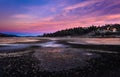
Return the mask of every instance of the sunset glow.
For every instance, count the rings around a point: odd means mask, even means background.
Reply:
[[[20,35],[39,35],[45,33],[53,32],[64,29],[68,28],[79,27],[85,27],[93,25],[100,25],[109,24],[120,23],[120,9],[119,11],[120,5],[120,1],[118,0],[0,0],[0,33],[8,33]]]

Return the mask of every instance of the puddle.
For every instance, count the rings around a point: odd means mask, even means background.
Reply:
[[[60,44],[59,44],[55,41],[52,41],[43,43],[29,44],[0,44],[0,46],[3,46],[1,47],[0,47],[0,51],[4,52],[11,51],[15,51],[24,49],[30,47],[35,46],[39,46],[44,48],[45,47],[68,47],[66,45]]]
[[[40,44],[41,47],[68,47],[65,45],[56,43],[56,41],[52,41],[48,42]]]

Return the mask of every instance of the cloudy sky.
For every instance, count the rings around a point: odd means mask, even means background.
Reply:
[[[79,27],[85,27],[93,25],[98,25],[109,24],[120,23],[120,0],[0,0],[0,32],[5,33],[11,33],[21,35],[35,35],[45,33],[54,32],[58,30],[69,28],[81,26]]]

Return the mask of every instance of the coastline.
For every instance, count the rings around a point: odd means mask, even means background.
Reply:
[[[120,60],[119,54],[120,56],[119,49],[119,45],[96,45],[72,44],[67,42],[72,40],[70,39],[65,39],[59,40],[60,38],[57,39],[53,38],[48,38],[48,40],[56,41],[57,43],[61,43],[69,46],[71,47],[64,47],[66,48],[58,47],[48,47],[44,48],[36,46],[26,49],[26,50],[6,53],[0,53],[0,55],[3,57],[0,57],[0,76],[3,77],[3,76],[8,77],[19,77],[23,76],[42,77],[77,77],[81,76],[88,77],[108,77],[112,76],[119,77],[120,75],[119,76],[120,69],[119,71],[120,65],[119,59]],[[105,52],[107,51],[112,51],[110,52]],[[106,51],[104,52],[99,52],[102,51]],[[43,37],[42,39],[44,40]],[[47,42],[49,41],[44,41]],[[98,49],[94,49],[95,48],[96,48]],[[110,49],[107,48],[112,48]],[[70,67],[69,69],[67,68]],[[75,40],[74,38],[73,40]],[[114,53],[111,53],[112,52]],[[3,70],[5,71],[2,71]]]

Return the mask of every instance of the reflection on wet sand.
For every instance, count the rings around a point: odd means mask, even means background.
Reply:
[[[14,47],[10,49],[13,50],[14,48],[24,47],[26,46],[31,47],[25,50],[23,50],[17,49],[21,51],[20,52],[16,51],[17,52],[12,52],[6,53],[8,52],[0,53],[0,77],[30,77],[28,76],[37,77],[120,77],[120,73],[119,75],[120,69],[119,71],[120,65],[120,57],[119,50],[116,49],[115,51],[104,50],[100,50],[98,49],[102,47],[96,46],[99,48],[94,50],[91,48],[84,48],[80,47],[81,45],[75,44],[71,45],[57,42],[61,40],[55,39],[53,39],[50,41],[39,43],[33,42],[35,43],[16,44],[7,44],[3,43],[2,45],[5,45],[0,47],[2,50],[2,48],[6,49],[5,46],[8,47]],[[119,49],[119,45],[118,45],[114,47]],[[76,45],[78,47],[73,47]],[[79,40],[75,40],[78,41],[81,39],[77,39]],[[76,41],[71,41],[71,42],[75,42]],[[107,47],[108,48],[112,46]],[[30,46],[35,46],[33,47]],[[65,40],[64,38],[63,40]],[[22,49],[24,48],[20,48]],[[9,48],[8,50],[10,50]]]

